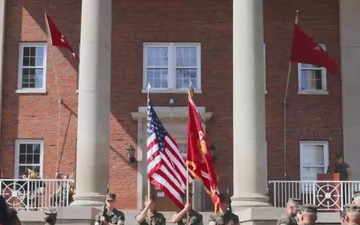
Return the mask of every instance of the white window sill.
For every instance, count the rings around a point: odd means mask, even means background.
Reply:
[[[33,88],[35,89],[18,89],[17,88],[16,93],[23,94],[43,94],[47,93],[45,89],[37,89]]]
[[[157,89],[152,89],[151,88],[150,93],[187,93],[188,91],[188,89],[159,89],[161,90]],[[202,91],[203,90],[198,89],[194,89],[194,93],[200,93],[201,95]],[[142,89],[141,93],[148,93],[148,90],[146,89]]]
[[[328,95],[329,93],[328,91],[320,90],[317,91],[313,90],[300,90],[299,89],[298,94],[305,95]]]

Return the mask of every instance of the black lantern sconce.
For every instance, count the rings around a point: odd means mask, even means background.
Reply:
[[[216,159],[215,154],[215,151],[216,149],[214,144],[212,144],[209,149],[210,151],[210,153],[213,163]]]
[[[134,163],[135,161],[135,151],[134,147],[130,144],[127,148],[128,158],[130,163]]]

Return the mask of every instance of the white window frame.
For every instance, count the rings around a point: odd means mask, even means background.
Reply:
[[[322,145],[324,148],[324,173],[326,173],[329,165],[329,145],[328,141],[300,141],[300,175],[301,175],[300,179],[303,180],[302,178],[303,168],[308,167],[310,166],[305,166],[301,163],[303,162],[302,157],[303,157],[301,152],[304,146],[309,145],[313,146],[314,145]],[[322,165],[314,165],[316,166],[311,166],[312,168],[315,167],[322,167]]]
[[[325,67],[315,68],[312,70],[321,70],[322,80],[322,89],[320,90],[302,90],[301,87],[301,71],[306,69],[309,70],[309,68],[302,68],[302,63],[298,63],[298,94],[302,94],[321,95],[327,95],[329,94],[327,84],[327,70]],[[326,52],[326,45],[324,44],[318,44],[323,48]]]
[[[40,169],[39,173],[40,177],[43,177],[43,170],[44,162],[43,164],[44,156],[44,140],[35,140],[21,139],[17,139],[15,142],[15,161],[14,176],[19,176],[18,175],[19,171],[19,166],[26,165],[40,166],[39,167]],[[39,164],[19,164],[20,145],[21,144],[40,144],[40,160]],[[14,177],[16,178],[18,177]]]
[[[176,53],[175,48],[178,47],[197,47],[197,81],[198,87],[193,89],[195,93],[201,93],[201,43],[173,43],[169,42],[165,43],[159,42],[145,42],[143,45],[143,86],[142,93],[147,93],[147,85],[148,87],[147,78],[147,47],[168,47],[168,56],[169,60],[168,65],[168,88],[151,88],[151,93],[183,93],[188,91],[188,88],[184,88],[178,89],[175,88],[176,66],[176,62],[175,61],[176,57]]]
[[[16,93],[46,93],[46,85],[47,55],[47,42],[23,42],[19,43],[19,48],[18,69],[18,81]],[[22,76],[23,60],[23,53],[24,47],[42,47],[44,48],[44,52],[43,77],[43,83],[42,88],[22,88],[22,82],[23,74]]]

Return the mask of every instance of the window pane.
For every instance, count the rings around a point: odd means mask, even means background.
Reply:
[[[323,174],[324,172],[324,167],[319,167],[321,168],[302,168],[302,180],[317,180],[317,175],[319,174]]]
[[[40,144],[34,144],[32,145],[33,153],[38,154],[40,154]]]
[[[35,65],[41,67],[43,66],[44,58],[42,57],[36,57],[35,62],[36,60]]]
[[[316,165],[321,166],[325,164],[324,147],[323,145],[312,145],[308,144],[310,145],[303,145],[301,149],[301,160],[302,160],[301,164],[304,166],[312,166]]]
[[[35,59],[35,57],[29,57],[29,66],[33,66],[32,67],[36,66]]]
[[[176,47],[176,66],[179,67],[189,66],[193,67],[197,66],[197,48],[195,47]]]
[[[151,87],[154,88],[168,88],[168,81],[167,83],[168,77],[168,69],[147,69],[147,83],[150,83]]]
[[[26,163],[24,164],[33,164],[33,155],[31,154],[27,154],[26,157]]]
[[[310,68],[322,68],[320,67],[315,65],[303,63],[300,65],[302,69],[303,67],[304,69],[308,68],[312,69]]]
[[[26,164],[26,155],[24,154],[20,154],[19,157],[19,164]]]
[[[26,170],[30,167],[26,166],[19,166],[19,169],[18,178],[21,178],[23,174],[26,174],[24,173],[28,171]]]
[[[23,56],[30,56],[30,47],[24,47],[23,50]]]
[[[166,47],[148,47],[147,50],[147,66],[152,67],[167,67],[168,65],[168,48]]]
[[[26,144],[26,150],[27,154],[32,154],[33,152],[33,144]]]
[[[23,66],[30,66],[30,61],[29,57],[23,57]]]
[[[323,70],[306,69],[302,69],[301,72],[301,90],[323,90],[322,71]]]
[[[20,146],[20,155],[22,153],[26,153],[26,144],[20,144],[19,148]]]
[[[44,52],[45,48],[43,47],[36,47],[36,56],[39,57],[43,57],[44,56]]]
[[[37,69],[27,68],[23,68],[22,70],[23,74],[22,79],[22,88],[42,88],[43,86],[43,69]]]
[[[36,55],[36,47],[29,47],[30,49],[30,56],[35,57]]]
[[[177,89],[184,88],[188,88],[190,85],[190,81],[192,84],[193,88],[197,88],[197,69],[176,69],[176,87]]]
[[[33,163],[36,164],[40,164],[40,155],[34,155]]]

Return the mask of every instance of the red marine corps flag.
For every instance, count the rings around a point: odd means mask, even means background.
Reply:
[[[51,45],[54,46],[67,48],[72,54],[75,58],[79,60],[79,58],[74,52],[67,40],[64,37],[64,36],[59,30],[55,24],[49,16],[45,13],[45,17],[48,30],[48,34],[50,35]]]
[[[193,90],[190,86],[189,90],[188,103],[188,125],[187,132],[188,130],[187,149],[187,158],[186,163],[189,169],[194,175],[194,176],[202,181],[207,192],[210,196],[215,206],[215,213],[217,213],[219,208],[219,198],[217,184],[217,175],[214,169],[213,163],[202,127],[200,116],[193,101]]]
[[[304,63],[311,64],[327,68],[331,72],[336,73],[338,69],[337,65],[334,59],[331,58],[323,48],[301,29],[299,25],[295,23],[294,26],[293,41],[291,55],[291,62]]]

